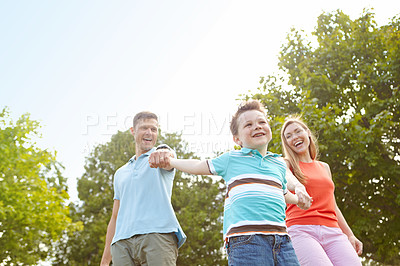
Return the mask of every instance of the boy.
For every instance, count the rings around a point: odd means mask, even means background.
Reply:
[[[223,232],[227,250],[229,265],[299,265],[297,258],[286,230],[285,221],[285,203],[298,205],[307,208],[310,204],[310,197],[307,204],[300,204],[297,196],[287,191],[285,177],[287,170],[286,164],[278,155],[267,151],[267,147],[272,135],[263,107],[258,101],[248,101],[241,105],[232,119],[230,128],[232,133],[234,142],[242,147],[241,150],[228,152],[214,159],[206,160],[184,160],[152,155],[149,160],[150,167],[172,167],[191,174],[202,175],[220,175],[226,181],[227,187],[224,210],[224,225]]]

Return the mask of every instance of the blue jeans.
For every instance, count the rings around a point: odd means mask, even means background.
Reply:
[[[289,266],[294,265],[298,266],[300,265],[297,258],[290,239],[288,235],[242,235],[244,236],[230,237],[227,245],[228,259],[228,266],[234,266],[253,265],[258,266],[263,265],[270,266],[280,265]]]

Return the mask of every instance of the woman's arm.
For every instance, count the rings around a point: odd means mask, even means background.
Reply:
[[[335,197],[333,195],[335,202],[335,210],[338,221],[338,224],[343,233],[347,236],[351,244],[356,251],[358,255],[361,255],[363,251],[363,245],[361,241],[356,238],[351,229],[347,223],[342,213],[336,203]],[[329,165],[327,163],[323,163],[326,168],[331,179],[332,179],[332,177]]]
[[[363,245],[361,241],[356,238],[351,229],[348,225],[342,213],[336,204],[335,202],[335,207],[336,215],[338,219],[338,223],[340,228],[342,231],[348,238],[353,247],[356,251],[358,255],[361,255],[363,251]]]
[[[286,204],[298,204],[299,202],[297,195],[292,194],[289,190],[284,196]]]
[[[297,205],[302,209],[306,209],[310,208],[312,201],[312,199],[307,192],[305,186],[295,177],[291,171],[287,167],[286,172],[287,188],[292,191],[294,191],[298,198],[298,202]]]

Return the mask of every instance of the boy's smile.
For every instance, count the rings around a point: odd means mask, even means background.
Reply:
[[[255,110],[250,110],[241,114],[238,119],[238,135],[234,137],[234,141],[239,145],[246,148],[258,150],[262,155],[265,155],[267,150],[267,146],[272,137],[271,130],[265,116],[262,112]]]

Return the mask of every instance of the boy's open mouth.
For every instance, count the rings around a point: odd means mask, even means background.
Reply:
[[[257,133],[252,136],[254,137],[258,137],[263,136],[266,134],[261,132],[259,133]]]

